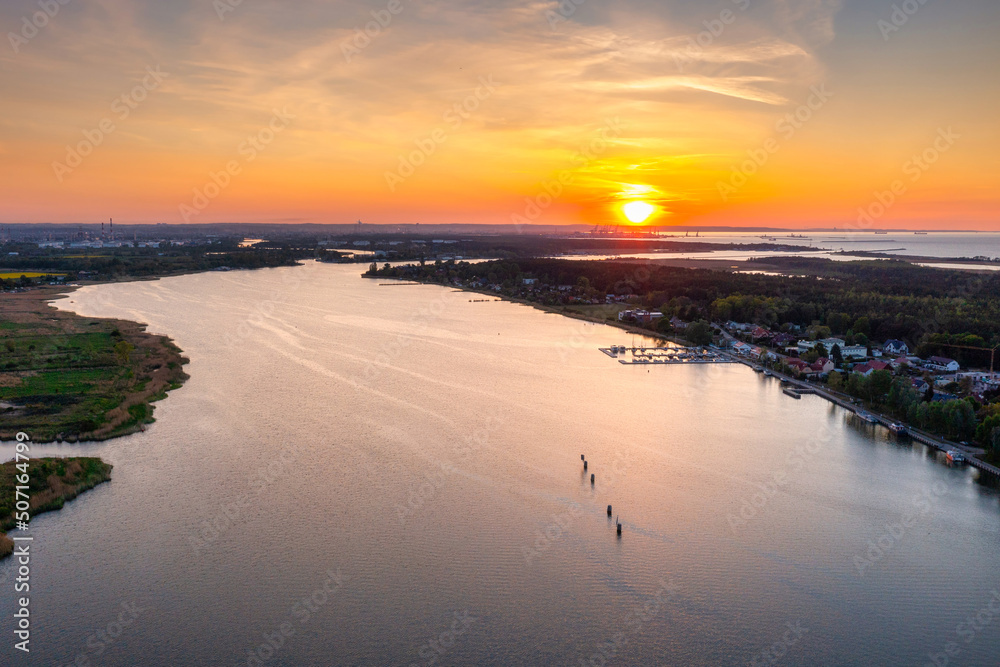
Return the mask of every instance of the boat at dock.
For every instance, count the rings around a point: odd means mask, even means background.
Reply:
[[[904,425],[897,423],[893,423],[889,425],[890,430],[899,435],[904,435],[908,433],[907,429]]]
[[[957,450],[948,450],[946,453],[946,457],[949,462],[954,463],[965,463],[965,458],[963,454]]]

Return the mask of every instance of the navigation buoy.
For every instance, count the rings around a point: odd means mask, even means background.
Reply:
[[[592,485],[594,484],[595,480],[595,475],[593,474],[591,474],[591,481]]]
[[[611,516],[612,512],[612,505],[608,505],[607,508],[607,515],[610,516]]]

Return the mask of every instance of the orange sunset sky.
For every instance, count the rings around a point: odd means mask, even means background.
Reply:
[[[9,0],[1,8],[0,222],[158,222],[485,223],[589,224],[621,221],[621,204],[638,199],[655,204],[654,224],[810,227],[855,225],[861,208],[870,211],[872,227],[1000,230],[1000,83],[1000,4],[993,0],[866,1],[838,0],[564,0],[385,0],[359,1],[182,0]]]

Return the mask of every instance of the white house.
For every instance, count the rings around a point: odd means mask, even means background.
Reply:
[[[867,347],[858,345],[846,346],[846,345],[841,347],[841,354],[845,359],[858,358],[865,358],[867,355]]]
[[[648,311],[640,309],[635,310],[628,310],[620,311],[618,315],[619,321],[629,321],[633,320],[648,323],[658,320],[663,317],[662,313],[657,311]]]
[[[894,339],[890,339],[884,344],[883,348],[886,353],[897,357],[899,356],[903,356],[909,353],[909,349],[906,343],[900,340]]]
[[[935,370],[947,372],[954,372],[959,370],[961,365],[956,361],[948,358],[933,356],[928,358],[926,365]]]
[[[800,354],[815,348],[818,343],[822,343],[826,349],[828,355],[835,345],[839,345],[843,353],[846,340],[832,337],[816,341],[804,340],[798,341],[798,347]]]

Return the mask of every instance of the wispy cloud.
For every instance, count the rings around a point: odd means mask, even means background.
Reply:
[[[279,108],[295,104],[297,120],[211,209],[231,219],[271,198],[269,216],[329,219],[367,207],[395,220],[401,211],[502,222],[502,210],[553,171],[560,170],[607,117],[627,118],[629,129],[599,161],[580,170],[579,187],[563,196],[567,204],[608,200],[639,171],[655,191],[695,202],[733,159],[773,131],[774,120],[800,104],[810,85],[851,76],[840,64],[852,56],[858,37],[841,50],[839,30],[849,9],[839,0],[727,0],[708,4],[691,0],[588,0],[555,25],[549,20],[560,4],[554,0],[401,0],[402,9],[349,60],[343,48],[389,4],[378,0],[245,0],[220,20],[210,1],[92,0],[70,3],[18,54],[0,49],[0,78],[5,94],[0,122],[0,144],[8,147],[0,164],[0,191],[17,210],[55,216],[87,215],[128,188],[127,205],[145,220],[171,219],[176,202]],[[160,65],[172,75],[87,164],[59,187],[51,177],[50,162],[107,112],[108,105],[150,65]],[[386,200],[383,174],[396,157],[441,123],[444,112],[476,88],[478,77],[489,75],[501,84],[496,93],[464,121],[406,187]],[[0,6],[0,27],[13,29],[34,5],[20,0]],[[724,9],[733,13],[724,30],[694,50],[689,46]],[[885,50],[875,32],[869,46]],[[933,22],[933,8],[920,16]]]

